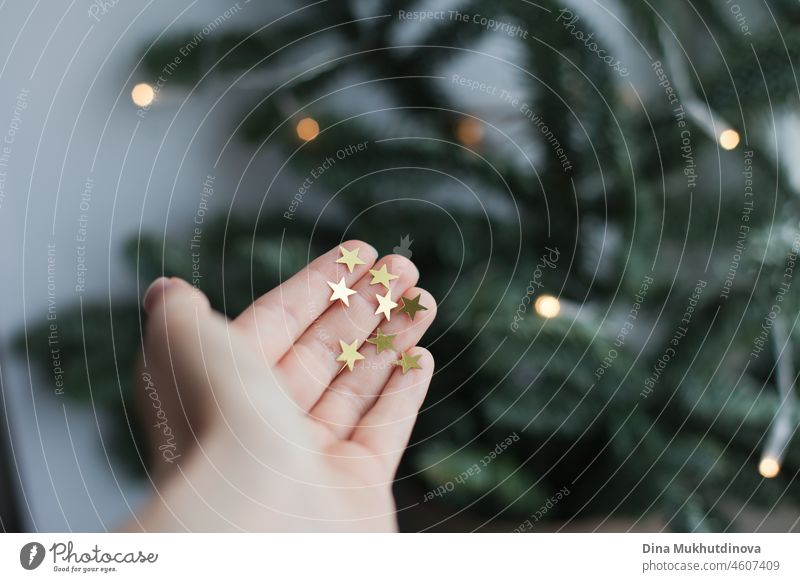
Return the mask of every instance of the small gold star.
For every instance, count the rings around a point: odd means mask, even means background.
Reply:
[[[375,337],[366,340],[367,342],[376,346],[376,351],[379,355],[383,350],[389,350],[394,351],[395,349],[393,342],[397,335],[385,335],[378,327]]]
[[[343,276],[339,282],[335,284],[331,282],[327,283],[333,291],[329,301],[333,302],[340,299],[345,305],[349,307],[349,296],[357,293],[346,286],[344,277]]]
[[[360,246],[350,251],[341,246],[339,248],[343,256],[336,260],[336,263],[345,264],[351,273],[353,272],[355,266],[365,264],[365,262],[358,257]]]
[[[417,298],[411,299],[407,297],[402,297],[402,306],[400,309],[400,311],[408,314],[411,320],[414,320],[415,316],[417,312],[427,310],[428,308],[418,304],[422,294],[418,294]]]
[[[353,371],[355,362],[365,359],[363,355],[359,353],[356,345],[358,340],[354,340],[351,344],[348,344],[342,340],[339,339],[342,352],[335,361],[344,362],[346,367],[351,371]]]
[[[390,281],[399,278],[399,276],[392,274],[388,272],[386,264],[385,264],[378,270],[370,269],[369,272],[372,276],[371,285],[380,284],[384,285],[387,290],[390,289]]]
[[[379,306],[375,313],[376,315],[382,313],[385,315],[387,321],[389,321],[391,317],[391,310],[399,305],[391,300],[390,293],[391,295],[391,291],[387,291],[384,297],[376,294],[376,298],[379,302]]]
[[[421,356],[422,355],[412,356],[407,353],[402,354],[400,359],[391,363],[402,367],[402,374],[405,375],[409,370],[414,369],[420,369],[422,368],[418,361]]]

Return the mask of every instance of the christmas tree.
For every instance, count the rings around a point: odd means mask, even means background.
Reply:
[[[369,241],[380,251],[410,255],[440,305],[438,320],[427,339],[438,369],[397,484],[401,524],[408,529],[517,529],[652,523],[676,531],[743,530],[781,508],[800,503],[800,447],[790,445],[800,419],[794,405],[798,291],[793,275],[800,243],[798,199],[778,137],[800,95],[792,64],[800,53],[800,5],[794,0],[768,0],[761,8],[707,0],[658,7],[634,0],[621,2],[613,15],[630,28],[603,28],[577,2],[566,6],[551,0],[464,1],[446,9],[411,0],[342,1],[301,4],[277,18],[247,4],[252,30],[227,29],[222,17],[212,26],[157,40],[143,55],[142,81],[168,77],[171,90],[216,91],[232,113],[232,140],[280,154],[281,165],[262,169],[264,191],[235,193],[257,211],[240,212],[231,192],[230,211],[205,220],[201,236],[185,216],[185,231],[166,238],[159,233],[130,241],[128,256],[143,281],[166,273],[197,282],[217,308],[233,317],[258,296],[292,274],[317,254],[350,237]],[[72,337],[62,338],[67,383],[88,395],[132,419],[133,363],[141,332],[138,305],[97,305],[72,314]],[[139,446],[126,429],[120,432],[123,447]]]

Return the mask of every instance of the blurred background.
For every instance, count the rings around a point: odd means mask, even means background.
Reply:
[[[422,272],[420,284],[440,299],[439,319],[423,342],[436,355],[437,372],[395,487],[404,531],[796,531],[800,528],[796,388],[800,282],[793,281],[800,244],[797,57],[800,52],[800,5],[794,0],[699,0],[655,6],[642,1],[467,1],[169,2],[84,0],[57,7],[0,2],[0,233],[5,277],[0,287],[1,521],[5,530],[110,531],[150,493],[133,399],[138,388],[131,371],[144,320],[138,301],[149,282],[161,274],[181,276],[200,287],[231,317],[319,253],[350,237],[370,241],[380,252],[410,255]]]

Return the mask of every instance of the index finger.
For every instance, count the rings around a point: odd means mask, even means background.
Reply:
[[[370,245],[360,240],[350,240],[339,245],[316,259],[285,282],[260,297],[234,320],[234,325],[253,332],[258,340],[262,352],[270,364],[277,362],[315,321],[334,303],[330,302],[331,290],[327,282],[338,283],[343,276],[347,287],[351,286],[365,275],[377,260],[377,251]],[[358,257],[364,264],[354,264],[351,272],[348,265],[335,262],[343,256],[341,247],[352,253],[358,248]]]

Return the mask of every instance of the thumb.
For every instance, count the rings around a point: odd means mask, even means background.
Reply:
[[[276,388],[271,370],[250,341],[221,314],[211,309],[209,301],[204,294],[183,280],[176,278],[162,278],[155,281],[144,295],[143,304],[148,317],[145,345],[146,367],[156,371],[179,414],[184,416],[195,434],[220,426],[262,435],[267,422],[273,430],[286,421],[288,401]]]
[[[205,429],[212,410],[213,394],[207,377],[203,374],[202,337],[209,334],[210,326],[222,326],[224,322],[216,322],[208,300],[202,293],[181,279],[162,277],[154,281],[145,292],[142,303],[147,316],[141,360],[138,399],[146,427],[155,427],[154,431],[148,431],[154,449],[175,444],[177,453],[187,450]]]

